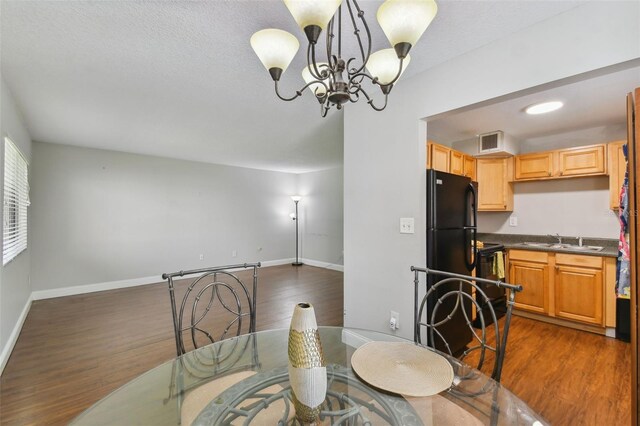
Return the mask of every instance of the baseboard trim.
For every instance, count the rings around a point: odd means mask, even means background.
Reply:
[[[30,295],[11,333],[7,342],[2,350],[0,354],[0,375],[2,374],[11,354],[14,347],[16,343],[31,306],[32,300],[33,300],[32,295]]]
[[[32,292],[32,300],[39,300],[83,294],[123,288],[132,287],[156,283],[163,281],[161,275],[154,276],[107,282],[82,285],[73,286],[47,290],[38,290]]]
[[[42,290],[32,291],[31,300],[39,300],[83,294],[111,290],[138,286],[158,283],[164,281],[160,275],[152,276],[107,282],[82,285],[73,286],[47,290]],[[282,259],[266,261],[261,262],[262,267],[276,266],[291,263],[295,260],[292,257],[286,259]]]
[[[300,259],[303,263],[312,266],[318,267],[344,272],[344,266],[342,265],[334,264],[326,262],[317,261],[317,260],[302,258],[304,259]]]

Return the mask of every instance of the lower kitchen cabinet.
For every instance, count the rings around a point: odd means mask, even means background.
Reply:
[[[523,291],[516,294],[515,310],[536,314],[536,318],[542,319],[547,318],[551,321],[565,321],[563,325],[575,323],[578,328],[585,327],[591,331],[603,333],[605,325],[610,326],[611,313],[605,311],[605,283],[604,258],[597,256],[575,255],[570,254],[521,250],[509,250],[509,282],[523,286]],[[611,279],[607,278],[608,285]]]
[[[556,265],[555,270],[555,317],[588,323],[596,325],[603,325],[603,288],[602,269]]]
[[[543,252],[529,252],[517,250],[511,250],[509,258],[509,272],[510,282],[519,284],[523,286],[523,291],[516,294],[516,299],[515,308],[536,313],[548,314],[548,293],[549,287],[548,254]],[[534,253],[530,257],[529,253]]]

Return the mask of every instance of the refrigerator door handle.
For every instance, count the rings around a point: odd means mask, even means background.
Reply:
[[[465,220],[470,217],[467,210],[469,205],[468,202],[469,192],[471,195],[471,201],[470,206],[472,210],[472,224],[463,228],[466,230],[471,230],[471,245],[470,249],[465,248],[465,261],[467,268],[471,271],[476,268],[477,260],[477,203],[476,205],[477,197],[477,193],[476,189],[472,183],[468,184],[467,193],[465,201]],[[465,247],[467,242],[465,237]]]

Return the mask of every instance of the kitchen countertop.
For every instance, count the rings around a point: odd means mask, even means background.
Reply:
[[[545,247],[531,246],[522,244],[526,242],[557,243],[557,239],[553,237],[538,235],[512,234],[482,233],[477,233],[477,240],[486,243],[497,243],[502,244],[508,249],[518,249],[531,251],[554,252],[605,257],[617,257],[618,253],[618,240],[614,239],[594,238],[583,238],[583,245],[605,247],[600,251],[581,251],[569,249]],[[562,236],[563,243],[577,244],[577,237]]]

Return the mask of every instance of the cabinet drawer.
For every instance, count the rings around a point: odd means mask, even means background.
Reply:
[[[509,249],[509,260],[520,260],[532,262],[544,263],[548,263],[548,253],[546,252],[519,250]]]
[[[556,253],[556,265],[577,266],[588,267],[598,269],[602,269],[603,265],[603,261],[602,257],[596,256],[576,255],[572,254],[560,253]]]

